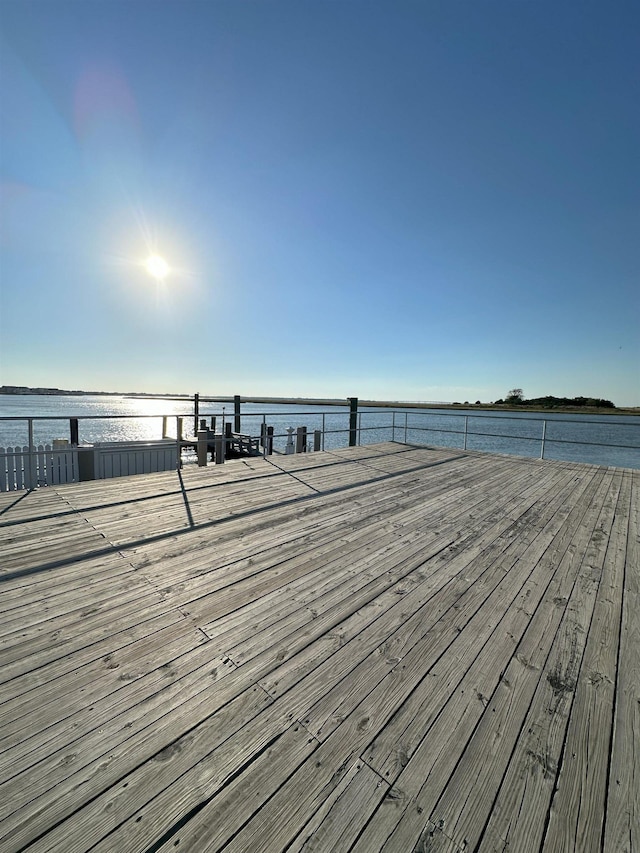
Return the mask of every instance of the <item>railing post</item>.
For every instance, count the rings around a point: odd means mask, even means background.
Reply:
[[[404,435],[404,442],[406,445],[407,441],[407,437],[408,419],[408,414],[409,413],[405,412],[405,416]]]
[[[543,421],[543,426],[541,442],[541,450],[540,459],[544,459],[545,448],[546,434],[547,422],[545,418]]]
[[[176,470],[180,470],[182,466],[181,454],[182,446],[181,448],[182,432],[182,418],[176,416]]]
[[[348,399],[350,407],[349,430],[349,447],[356,446],[357,442],[357,426],[358,404],[358,397],[350,397]]]
[[[199,394],[197,391],[194,395],[194,425],[193,432],[195,436],[198,432],[199,412]]]
[[[325,446],[325,414],[323,411],[322,418],[322,449],[324,452]]]
[[[79,442],[79,429],[78,418],[70,418],[70,444],[78,446]]]
[[[314,430],[314,452],[320,451],[321,447],[322,438],[322,434],[321,430]]]
[[[467,447],[468,425],[468,416],[465,415],[464,426],[464,440],[463,449],[467,451]]]
[[[262,417],[261,432],[260,440],[263,450],[263,458],[266,458],[267,454],[267,433],[266,416],[264,413]]]
[[[28,480],[27,487],[31,489],[35,488],[37,480],[36,469],[36,464],[35,449],[33,437],[33,418],[28,418],[28,442],[29,446],[28,465]]]
[[[239,433],[241,432],[241,399],[240,395],[234,395],[234,432]]]
[[[392,415],[392,434],[391,441],[394,442],[395,440],[395,414],[396,416],[395,410],[393,410]]]

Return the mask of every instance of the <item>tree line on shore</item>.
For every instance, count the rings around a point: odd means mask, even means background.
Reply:
[[[546,409],[551,408],[598,408],[615,409],[616,405],[612,401],[604,399],[580,396],[569,398],[549,395],[542,397],[526,399],[521,388],[515,388],[509,391],[505,399],[497,399],[490,405],[499,406],[503,405]],[[100,396],[127,396],[121,392],[87,391],[75,390],[71,391],[54,388],[32,388],[24,386],[12,386],[2,385],[0,389],[0,394],[14,394],[76,396],[83,395]],[[138,393],[134,396],[167,397],[174,398],[179,395]],[[470,406],[469,401],[462,403],[454,403],[449,405],[458,406]],[[295,402],[294,400],[274,398],[282,402]],[[481,400],[477,400],[475,406],[482,406]],[[375,401],[367,401],[367,405],[375,405]],[[133,391],[127,393],[133,396]],[[301,403],[305,398],[300,398]]]
[[[495,401],[495,405],[509,405],[526,406],[546,408],[562,408],[566,407],[577,408],[587,407],[592,408],[616,408],[613,402],[607,399],[578,396],[573,398],[559,397],[549,395],[542,397],[526,399],[521,388],[513,388],[507,395],[506,399],[499,399]]]

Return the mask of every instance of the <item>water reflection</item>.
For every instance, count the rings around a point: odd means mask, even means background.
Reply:
[[[417,444],[461,449],[465,446],[471,450],[536,457],[540,455],[543,420],[547,420],[545,457],[640,468],[640,417],[608,415],[601,417],[534,413],[515,413],[503,416],[490,412],[465,412],[376,409],[368,408],[359,413],[359,444],[369,444],[392,440]],[[27,417],[33,417],[35,445],[49,443],[55,438],[70,439],[69,417],[79,417],[79,442],[86,443],[161,439],[163,432],[163,415],[167,418],[167,435],[175,438],[177,416],[184,417],[183,436],[191,436],[194,429],[193,401],[161,398],[104,397],[65,397],[24,396],[2,398],[2,416],[23,417],[23,420],[0,421],[0,447],[27,445],[28,440]],[[349,419],[347,406],[333,407],[242,403],[241,431],[257,437],[264,423],[275,427],[275,450],[284,451],[287,428],[305,425],[309,434],[308,445],[313,446],[313,430],[323,431],[323,449],[330,450],[348,445]],[[233,416],[233,404],[207,404],[200,405],[200,416],[208,420],[216,415],[218,429]]]

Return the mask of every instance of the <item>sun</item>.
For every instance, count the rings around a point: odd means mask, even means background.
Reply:
[[[167,262],[160,255],[151,255],[145,263],[145,267],[148,273],[154,278],[160,281],[164,279],[170,273],[170,268]]]

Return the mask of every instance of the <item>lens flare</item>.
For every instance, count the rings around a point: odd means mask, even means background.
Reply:
[[[169,274],[170,270],[169,266],[165,260],[160,255],[151,255],[145,263],[145,267],[148,273],[154,278],[160,281],[164,279]]]

